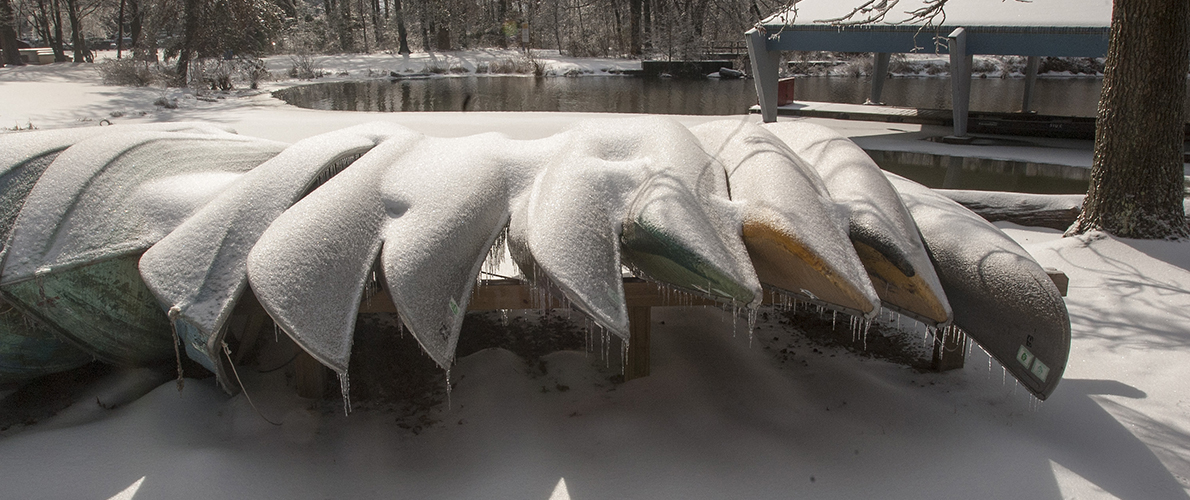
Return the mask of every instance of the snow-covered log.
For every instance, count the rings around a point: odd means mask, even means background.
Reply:
[[[1077,218],[1082,210],[1084,195],[1072,194],[1040,194],[944,189],[936,189],[937,192],[955,201],[991,222],[1006,221],[1025,226],[1047,227],[1062,230],[1067,229]]]

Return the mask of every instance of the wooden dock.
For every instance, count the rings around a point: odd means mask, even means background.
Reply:
[[[716,306],[723,304],[710,299],[667,291],[660,285],[635,278],[625,278],[624,287],[630,322],[630,338],[623,371],[625,381],[648,376],[650,371],[652,308],[661,307]],[[534,309],[560,309],[570,307],[560,299],[549,295],[523,281],[510,279],[488,280],[475,287],[468,307],[469,311]],[[296,375],[298,394],[304,397],[319,398],[323,396],[331,372],[303,351],[296,361]],[[946,335],[942,342],[935,342],[931,365],[937,372],[963,368],[967,340],[961,335]],[[398,313],[386,291],[381,290],[361,304],[359,313]],[[769,305],[783,301],[780,295],[766,288],[763,304]],[[850,338],[850,332],[839,332],[840,338]]]

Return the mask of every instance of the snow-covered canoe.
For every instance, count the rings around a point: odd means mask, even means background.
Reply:
[[[942,326],[950,323],[952,316],[948,301],[920,237],[916,224],[896,191],[879,168],[864,151],[844,136],[829,128],[801,121],[791,121],[764,125],[766,129],[782,139],[796,154],[817,171],[834,201],[845,207],[848,235],[883,305],[933,326]]]
[[[296,201],[381,142],[396,135],[415,135],[413,131],[394,124],[370,123],[318,135],[299,141],[244,175],[144,253],[139,262],[140,275],[163,307],[167,309],[188,357],[211,371],[225,390],[236,391],[239,387],[231,382],[222,348],[227,323],[247,285],[247,255],[259,237],[271,223]]]
[[[875,315],[880,301],[847,237],[845,215],[838,209],[817,173],[773,134],[758,125],[738,120],[724,120],[701,125],[691,129],[700,139],[704,148],[718,159],[726,170],[731,199],[743,204],[743,238],[760,281],[806,300],[813,301],[856,316],[869,317]]]
[[[1001,363],[1025,387],[1043,401],[1052,393],[1061,379],[1069,354],[1071,338],[1070,320],[1060,292],[1041,266],[1018,244],[993,225],[957,203],[921,185],[888,172],[889,179],[898,191],[921,231],[922,238],[934,261],[938,276],[954,312],[954,323]]]
[[[278,154],[285,144],[221,132],[197,133],[132,131],[120,134],[108,134],[80,141],[58,155],[34,185],[15,221],[0,276],[0,291],[8,301],[102,361],[125,365],[142,365],[174,356],[173,334],[163,309],[142,282],[136,266],[141,253],[245,171]]]

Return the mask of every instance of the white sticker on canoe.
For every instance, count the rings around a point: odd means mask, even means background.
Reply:
[[[1017,361],[1021,363],[1026,369],[1030,369],[1035,357],[1026,347],[1021,345],[1016,356]]]
[[[1049,369],[1040,359],[1036,359],[1033,364],[1031,371],[1034,375],[1038,377],[1044,383],[1048,377]]]

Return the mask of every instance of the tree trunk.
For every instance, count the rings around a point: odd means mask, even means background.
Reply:
[[[182,44],[179,53],[176,68],[177,80],[176,84],[185,87],[188,83],[188,69],[197,40],[199,28],[201,24],[200,16],[201,0],[184,0],[183,19],[184,27]]]
[[[125,14],[126,0],[121,0],[120,3],[118,18],[118,24],[116,44],[117,52],[117,59],[121,59],[123,48]]]
[[[409,48],[406,28],[401,0],[395,0],[395,19],[397,24],[398,36],[398,45],[399,43],[398,53],[403,54],[410,54],[411,52]]]
[[[340,9],[339,32],[341,48],[344,52],[354,52],[354,40],[353,23],[350,5],[350,0],[339,0],[338,5]]]
[[[381,11],[380,0],[371,0],[371,15],[373,27],[375,45],[378,49],[383,46],[384,42],[383,24],[381,20]]]
[[[630,33],[629,51],[632,56],[640,56],[642,53],[641,34],[642,28],[641,18],[642,14],[642,0],[629,0],[629,11],[630,21],[629,25]]]
[[[3,49],[4,55],[3,61],[0,61],[0,66],[5,65],[20,66],[24,64],[19,53],[15,28],[15,16],[9,0],[0,0],[0,49]]]
[[[140,43],[143,23],[143,10],[141,9],[139,0],[127,0],[129,9],[129,15],[130,19],[129,26],[129,37],[133,48],[139,47]]]
[[[64,50],[61,12],[60,5],[58,0],[51,0],[51,11],[53,16],[52,20],[53,24],[53,33],[52,37],[49,41],[50,45],[54,52],[55,56],[55,62],[68,62]]]
[[[87,49],[85,40],[82,34],[81,18],[76,0],[65,0],[67,5],[67,12],[71,25],[71,41],[73,48],[73,62],[77,63],[86,62],[87,56],[86,55]]]
[[[1108,54],[1096,125],[1095,151],[1090,186],[1083,211],[1077,222],[1067,231],[1068,236],[1092,230],[1102,230],[1120,237],[1157,239],[1189,236],[1183,205],[1183,148],[1185,129],[1184,105],[1188,64],[1188,23],[1190,3],[1185,0],[1115,0]]]

